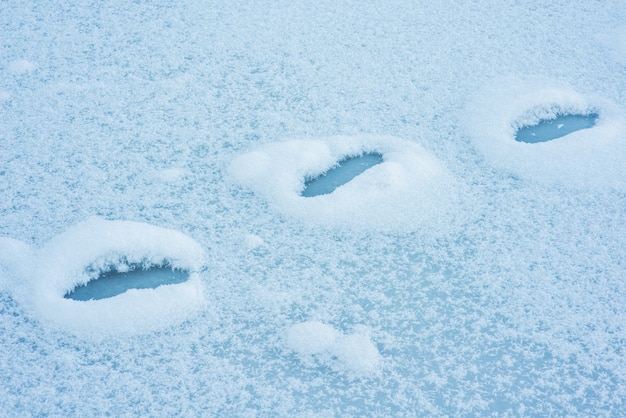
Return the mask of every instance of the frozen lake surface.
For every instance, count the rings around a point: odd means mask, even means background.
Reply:
[[[100,275],[95,279],[84,285],[76,287],[64,296],[66,298],[83,301],[95,300],[113,297],[123,293],[131,289],[139,289],[156,288],[162,285],[180,284],[189,278],[189,274],[183,271],[178,271],[167,267],[143,269],[140,265],[124,272],[114,271],[110,271]]]
[[[520,142],[531,143],[544,142],[559,138],[567,135],[578,130],[591,128],[595,125],[598,115],[593,114],[591,115],[563,115],[553,119],[540,121],[537,125],[524,127],[517,131],[515,139]]]
[[[366,154],[361,156],[348,158],[337,163],[337,167],[333,167],[327,172],[322,175],[306,181],[302,196],[309,197],[332,193],[337,188],[347,183],[355,177],[362,173],[373,166],[382,163],[383,159],[380,154]]]
[[[218,1],[67,3],[13,0],[0,6],[0,416],[312,416],[621,416],[626,409],[626,7],[622,0],[572,5],[568,1],[394,2]],[[74,300],[64,296],[73,290],[106,284],[105,271],[127,272],[138,266],[149,271],[163,265],[185,274],[185,280],[161,286],[138,286],[126,279],[123,291],[102,299]],[[309,182],[347,173],[347,177],[312,198],[305,195]],[[565,136],[542,141],[519,140],[524,128],[543,129]],[[592,115],[579,126],[558,117]],[[356,155],[372,160],[362,167]]]

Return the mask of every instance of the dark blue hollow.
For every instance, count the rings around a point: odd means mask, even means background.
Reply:
[[[139,267],[126,272],[110,271],[105,273],[101,273],[98,278],[89,282],[83,286],[78,286],[63,297],[79,301],[98,300],[113,297],[123,293],[131,289],[137,289],[156,288],[162,285],[171,284],[178,284],[187,281],[189,277],[189,273],[182,270],[174,270],[169,267],[154,267],[147,269],[143,269]]]
[[[594,113],[586,115],[564,115],[558,116],[554,119],[546,120],[542,120],[537,124],[532,126],[524,127],[518,130],[515,138],[517,142],[534,143],[545,142],[565,136],[573,132],[584,129],[593,128],[599,115]]]
[[[306,197],[312,197],[331,193],[337,188],[347,183],[357,176],[361,174],[368,169],[383,162],[383,156],[378,153],[368,153],[360,156],[347,158],[339,162],[337,166],[320,176],[306,181],[305,188],[300,195]]]

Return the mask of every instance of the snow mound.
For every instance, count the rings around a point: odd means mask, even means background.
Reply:
[[[465,121],[467,130],[476,147],[494,167],[508,171],[519,177],[543,183],[553,183],[572,188],[624,188],[626,175],[626,125],[623,112],[615,105],[600,98],[588,97],[566,86],[558,87],[558,82],[547,80],[521,80],[511,77],[493,83],[479,92],[467,106]],[[586,115],[597,114],[598,118],[595,127],[580,130],[550,141],[531,144],[515,141],[516,132],[521,128],[564,115]]]
[[[258,235],[252,234],[246,234],[243,240],[245,248],[251,251],[263,245],[264,245],[264,240],[260,237]]]
[[[420,146],[412,142],[389,136],[364,136],[339,136],[326,138],[295,140],[267,144],[255,150],[236,157],[230,165],[230,172],[236,180],[263,196],[269,201],[270,205],[280,212],[319,225],[352,227],[382,230],[409,230],[427,225],[439,227],[450,222],[445,222],[446,214],[454,207],[457,197],[456,182],[442,164]],[[301,196],[306,180],[317,177],[330,169],[343,159],[367,153],[377,153],[383,155],[383,163],[374,166],[329,194],[312,197]]]
[[[310,321],[294,325],[288,330],[287,340],[287,344],[290,349],[302,355],[311,355],[320,353],[331,349],[335,345],[340,333],[331,326],[317,321]]]
[[[129,335],[150,332],[182,321],[203,303],[203,294],[199,274],[204,262],[203,250],[195,241],[180,232],[137,222],[121,221],[110,221],[94,218],[74,226],[50,241],[32,256],[32,269],[20,271],[26,288],[14,285],[15,294],[34,310],[35,314],[45,323],[49,323],[78,335],[101,337],[117,334]],[[97,278],[100,273],[112,270],[122,271],[130,265],[140,265],[146,268],[165,264],[189,272],[189,279],[183,283],[172,285],[165,285],[152,289],[132,289],[115,297],[99,300],[77,301],[63,297],[75,288]],[[14,251],[24,254],[23,247],[13,245]]]
[[[319,363],[328,363],[332,367],[350,374],[369,375],[377,372],[381,365],[381,357],[376,347],[371,341],[365,329],[349,335],[344,335],[331,326],[318,321],[309,321],[303,323],[295,324],[288,329],[286,343],[289,349],[299,354],[301,358],[314,357]]]

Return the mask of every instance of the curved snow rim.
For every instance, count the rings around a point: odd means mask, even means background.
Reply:
[[[623,112],[614,104],[600,98],[585,96],[568,87],[554,86],[557,82],[541,80],[532,81],[507,78],[488,87],[476,95],[466,110],[466,125],[473,142],[489,163],[498,168],[506,170],[519,177],[545,183],[554,183],[575,188],[584,187],[604,188],[609,187],[623,187],[626,173],[626,124]],[[598,114],[595,127],[583,129],[549,141],[534,143],[519,142],[515,138],[517,131],[524,126],[533,126],[543,120],[571,114],[576,115]]]
[[[32,301],[41,318],[76,334],[96,336],[106,336],[114,334],[139,334],[149,332],[181,322],[200,307],[204,299],[199,273],[204,261],[203,250],[194,240],[180,232],[137,222],[91,219],[73,227],[50,241],[39,253],[32,286]],[[63,298],[66,293],[94,278],[89,276],[88,270],[99,272],[120,264],[137,263],[149,266],[161,264],[166,261],[172,268],[189,271],[189,279],[181,284],[163,285],[153,289],[132,289],[114,297],[99,300],[79,301]]]
[[[457,198],[456,183],[443,164],[416,143],[389,136],[360,135],[296,140],[266,144],[253,151],[237,156],[232,162],[229,168],[231,175],[242,184],[265,197],[273,208],[282,213],[317,225],[354,227],[368,229],[405,231],[434,224],[450,226],[450,222],[444,220],[445,214],[453,208]],[[329,194],[312,197],[301,196],[306,179],[317,177],[335,166],[340,160],[368,153],[377,153],[383,155],[383,162],[372,167]]]

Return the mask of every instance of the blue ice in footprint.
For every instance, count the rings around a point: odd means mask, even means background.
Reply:
[[[347,183],[368,169],[383,162],[383,156],[378,153],[368,153],[360,156],[347,158],[339,162],[337,166],[333,168],[326,173],[318,177],[305,181],[305,188],[301,194],[303,197],[312,197],[331,193],[337,188]]]
[[[65,298],[81,301],[98,300],[113,297],[123,293],[131,289],[139,289],[156,288],[162,285],[171,284],[178,284],[187,281],[189,277],[189,273],[183,270],[175,270],[169,267],[153,267],[146,269],[139,267],[130,270],[126,272],[119,272],[115,270],[100,274],[98,278],[87,283],[86,285],[77,287],[65,295]]]
[[[562,137],[579,130],[591,128],[595,125],[598,115],[594,113],[586,115],[561,115],[549,120],[542,120],[536,125],[524,127],[518,130],[515,138],[517,142],[534,143],[545,142]]]

